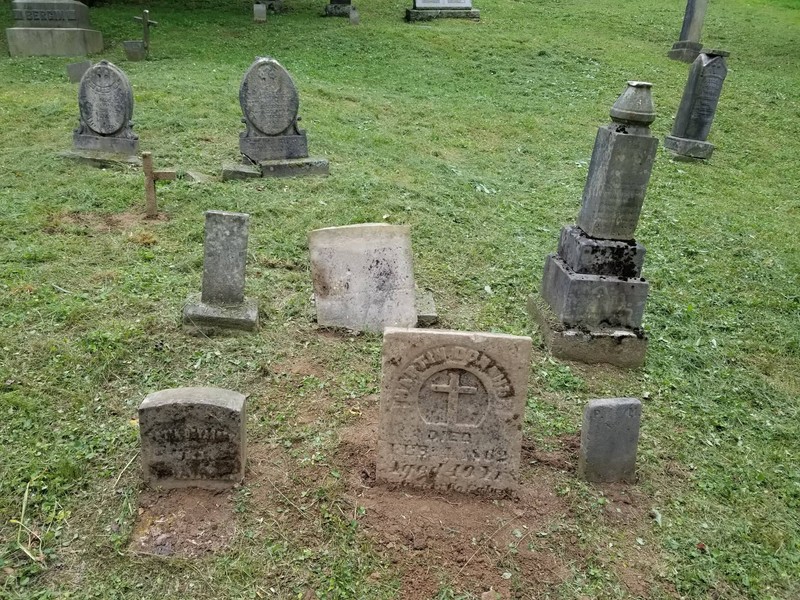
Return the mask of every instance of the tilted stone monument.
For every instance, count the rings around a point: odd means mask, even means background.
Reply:
[[[307,133],[298,128],[299,94],[289,74],[275,59],[261,57],[256,59],[244,75],[239,94],[240,104],[244,115],[242,121],[247,128],[240,135],[239,149],[243,156],[244,166],[257,164],[263,177],[275,177],[328,174],[328,160],[308,157]],[[223,171],[223,179],[232,179],[247,176],[247,172],[237,176],[234,168],[226,166]]]
[[[530,357],[532,343],[531,338],[507,335],[436,330],[430,331],[387,327],[384,334],[377,469],[377,480],[389,483],[463,492],[503,492],[516,490],[519,466]]]
[[[592,363],[608,363],[626,367],[640,366],[644,362],[647,340],[641,326],[649,285],[641,276],[645,248],[633,239],[659,142],[650,133],[649,125],[655,118],[650,83],[628,81],[628,87],[611,108],[612,123],[598,129],[577,224],[562,229],[557,253],[546,258],[540,299],[534,296],[529,303],[529,311],[538,320],[545,342],[554,356]]]
[[[334,16],[349,17],[352,9],[351,0],[331,0],[325,8],[324,16]]]
[[[410,22],[417,21],[425,21],[440,18],[460,18],[480,20],[480,11],[473,8],[471,0],[413,0],[413,8],[406,10],[406,20]]]
[[[702,44],[700,39],[708,3],[709,0],[687,0],[687,4],[686,8],[679,41],[674,44],[672,48],[668,53],[668,57],[672,59],[684,62],[691,63],[695,60],[702,48]]]
[[[80,82],[78,96],[80,123],[73,135],[73,149],[78,152],[100,153],[134,156],[138,153],[138,137],[132,131],[132,119],[134,102],[132,88],[125,73],[110,62],[103,60],[86,70]]]
[[[90,29],[89,10],[85,4],[71,0],[49,0],[45,1],[14,0],[11,4],[14,27],[6,29],[6,35],[10,56],[80,56],[102,52],[103,48],[103,38],[101,32]]]
[[[191,296],[184,307],[183,318],[184,329],[190,333],[200,333],[208,335],[218,333],[256,330],[258,323],[258,306],[256,300],[246,298],[244,294],[249,215],[222,211],[205,211],[204,269],[201,296]]]
[[[727,75],[727,67],[725,59],[730,53],[720,50],[703,50],[692,65],[679,108],[673,126],[671,134],[665,138],[664,147],[679,156],[697,159],[709,159],[713,153],[714,145],[706,141],[713,122],[724,81]]]
[[[387,326],[411,327],[417,323],[417,310],[415,304],[415,287],[410,232],[409,226],[381,224],[363,224],[319,229],[309,233],[309,248],[317,321],[320,326],[340,327],[358,331],[381,332]]]
[[[206,387],[189,387],[157,391],[147,396],[138,409],[141,446],[141,457],[145,481],[152,487],[168,488],[199,487],[209,489],[225,489],[243,481],[246,458],[246,430],[245,396],[235,391]]]
[[[635,398],[593,399],[584,409],[578,470],[579,477],[591,482],[634,482],[636,478],[636,462],[641,416],[641,402]]]

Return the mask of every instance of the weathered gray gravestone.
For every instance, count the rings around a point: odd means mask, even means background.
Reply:
[[[308,149],[306,133],[298,128],[299,95],[288,72],[274,58],[257,58],[245,74],[240,87],[239,97],[246,129],[241,133],[239,146],[245,166],[258,163],[263,177],[276,176],[328,175],[328,161],[317,158],[308,158]],[[238,178],[233,168],[225,167],[230,173],[223,172],[223,179]]]
[[[149,55],[150,39],[150,27],[158,26],[158,22],[152,21],[149,17],[149,10],[143,10],[142,15],[133,18],[142,23],[143,33],[142,40],[124,41],[123,44],[125,50],[126,56],[129,61],[142,61],[147,59]]]
[[[691,63],[695,60],[702,48],[702,44],[700,39],[707,7],[709,0],[687,0],[687,4],[679,41],[674,44],[672,48],[668,53],[668,57],[675,60]]]
[[[325,8],[324,16],[334,16],[349,17],[352,9],[351,0],[330,0],[330,3]]]
[[[138,151],[138,137],[132,131],[132,120],[134,102],[132,88],[124,72],[110,62],[103,60],[88,69],[84,74],[79,85],[78,99],[80,115],[80,123],[73,136],[73,148],[78,151],[84,151],[126,155],[136,155]]]
[[[92,66],[92,62],[90,60],[87,60],[75,63],[71,63],[66,66],[67,73],[71,83],[79,83],[86,71]]]
[[[255,300],[246,298],[244,294],[249,215],[222,211],[206,211],[205,217],[204,266],[203,271],[202,292],[199,297],[191,296],[184,307],[183,322],[185,330],[190,333],[214,334],[240,330],[251,331],[258,327],[258,306]]]
[[[378,480],[390,483],[464,492],[503,492],[516,490],[519,465],[531,346],[531,338],[497,334],[387,328],[384,333],[377,470]]]
[[[194,487],[217,489],[230,487],[243,481],[246,458],[245,396],[234,391],[216,388],[200,387],[162,390],[148,395],[138,409],[143,470],[145,481],[152,487],[171,488]]]
[[[593,399],[584,409],[578,470],[578,476],[591,482],[634,482],[636,478],[636,461],[641,415],[641,402],[636,398]]]
[[[103,48],[102,34],[98,31],[90,29],[88,7],[80,2],[69,0],[49,0],[45,1],[15,0],[11,4],[14,27],[5,29],[10,56],[81,56],[101,52]]]
[[[440,18],[460,18],[480,20],[480,11],[473,8],[471,0],[414,0],[413,4],[413,8],[406,10],[406,20],[410,22],[417,21],[425,21]]]
[[[727,71],[725,57],[729,56],[728,52],[720,50],[705,50],[697,57],[691,68],[671,134],[665,138],[664,146],[679,156],[701,159],[711,158],[714,148],[713,144],[706,141],[711,128]]]
[[[611,108],[612,123],[598,129],[577,224],[562,229],[557,253],[546,258],[540,299],[532,296],[528,309],[538,321],[545,341],[554,356],[592,363],[603,362],[626,367],[639,366],[643,363],[647,341],[641,326],[649,285],[641,276],[645,249],[633,239],[658,145],[648,127],[655,117],[651,94],[651,83],[629,82],[627,88]]]
[[[411,327],[417,323],[417,312],[415,304],[415,287],[410,232],[409,226],[381,224],[363,224],[319,229],[309,233],[309,248],[317,321],[319,325],[346,328],[356,331],[380,332],[387,326]]]
[[[256,3],[253,5],[254,17],[254,22],[266,22],[267,12],[267,5],[262,3]]]

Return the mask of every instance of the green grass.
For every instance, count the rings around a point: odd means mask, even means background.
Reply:
[[[238,155],[238,82],[256,54],[275,56],[293,74],[312,154],[331,160],[330,179],[159,184],[159,202],[171,220],[102,229],[68,217],[77,211],[95,219],[143,210],[142,176],[136,170],[97,170],[60,160],[77,122],[76,87],[67,82],[62,58],[0,58],[0,481],[0,596],[12,598],[155,598],[167,590],[174,598],[296,598],[313,588],[321,598],[389,598],[397,595],[403,572],[348,514],[341,481],[331,475],[338,431],[376,401],[381,340],[375,336],[323,338],[313,325],[305,235],[315,227],[375,221],[411,224],[418,283],[434,290],[444,327],[532,334],[524,307],[562,225],[576,218],[595,133],[627,79],[652,80],[658,118],[651,129],[660,139],[669,132],[688,68],[664,57],[680,30],[683,0],[481,0],[481,23],[450,21],[408,26],[400,18],[410,2],[360,2],[361,26],[319,17],[324,1],[289,0],[290,11],[254,25],[249,1],[153,1],[152,60],[127,64],[120,42],[137,37],[139,3],[111,3],[92,8],[92,24],[105,35],[106,58],[124,68],[135,88],[135,131],[160,166],[214,172]],[[536,351],[531,372],[526,436],[539,445],[578,429],[583,404],[591,397],[635,395],[645,399],[638,490],[660,518],[630,526],[654,551],[655,595],[700,598],[797,598],[800,594],[800,293],[798,157],[800,153],[800,1],[733,0],[710,4],[703,36],[707,46],[731,50],[730,69],[710,138],[717,150],[707,164],[675,163],[660,149],[636,237],[647,247],[645,274],[652,286],[644,321],[651,338],[646,367],[634,372],[561,364]],[[293,525],[261,523],[248,485],[237,495],[237,534],[230,549],[208,559],[159,561],[126,551],[141,483],[135,467],[122,472],[137,450],[136,407],[149,391],[184,385],[216,385],[250,393],[249,440],[285,448],[292,463],[292,486],[317,500]],[[251,213],[248,293],[262,303],[262,329],[256,336],[210,340],[184,337],[178,326],[182,303],[201,283],[203,210],[215,208]],[[559,487],[574,513],[555,525],[593,559],[579,559],[559,546],[573,571],[561,585],[516,581],[522,597],[580,598],[636,596],[620,576],[637,549],[604,542],[627,534],[597,518],[601,491],[559,474]],[[438,598],[471,598],[480,592],[450,572]],[[289,377],[273,367],[294,360],[320,365],[319,375]],[[9,4],[0,10],[0,26],[11,25]],[[320,415],[302,420],[314,399]]]

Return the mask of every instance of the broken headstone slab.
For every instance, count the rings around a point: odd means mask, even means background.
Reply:
[[[299,95],[289,73],[274,58],[256,58],[245,74],[240,87],[239,97],[246,129],[240,133],[239,149],[243,156],[245,164],[259,164],[262,177],[282,176],[328,175],[328,164],[325,159],[308,158],[308,151],[306,133],[298,128]],[[224,168],[223,179],[228,179]]]
[[[591,482],[624,482],[633,483],[636,478],[636,461],[641,415],[641,401],[635,398],[592,399],[584,409],[578,470],[579,477]]]
[[[377,471],[378,481],[448,491],[493,493],[514,491],[518,486],[518,475],[531,346],[531,338],[498,334],[387,328],[384,333]]]
[[[577,225],[562,229],[557,253],[546,258],[540,298],[532,297],[527,308],[538,322],[545,342],[554,356],[589,362],[603,362],[628,367],[642,365],[647,343],[641,327],[649,285],[640,275],[646,249],[633,239],[655,156],[658,141],[651,135],[649,127],[655,116],[649,83],[631,82],[610,110],[613,123],[598,130]]]
[[[103,60],[88,69],[81,79],[78,96],[80,123],[73,135],[73,149],[77,152],[101,153],[132,156],[138,154],[138,137],[132,131],[132,119],[134,102],[132,88],[125,73],[110,62]]]
[[[381,224],[363,224],[319,229],[309,233],[309,246],[313,287],[318,325],[345,328],[357,331],[381,332],[387,326],[413,327],[417,322],[416,299],[410,232],[409,226]]]
[[[246,458],[245,396],[234,391],[219,388],[195,387],[162,390],[148,395],[138,409],[143,471],[145,480],[151,487],[172,488],[197,487],[212,489],[228,488],[243,481]]]
[[[471,0],[414,0],[413,4],[413,8],[406,10],[406,21],[410,22],[417,21],[426,21],[438,18],[456,18],[480,20],[480,11],[473,8]]]
[[[191,296],[184,307],[183,318],[184,329],[190,333],[202,333],[207,335],[237,331],[254,331],[258,326],[258,307],[256,301],[245,297],[244,293],[249,215],[222,211],[206,211],[205,219],[204,264],[201,296]]]
[[[14,27],[6,29],[6,36],[10,56],[81,56],[102,52],[103,48],[103,38],[101,32],[90,29],[89,10],[85,3],[69,0],[49,0],[45,1],[27,0],[13,0],[11,4],[11,10],[14,21]]]
[[[676,155],[693,159],[706,159],[712,156],[714,145],[706,141],[712,125],[724,82],[728,72],[725,58],[730,54],[722,50],[705,50],[697,57],[691,68],[671,134],[665,138],[664,146]]]

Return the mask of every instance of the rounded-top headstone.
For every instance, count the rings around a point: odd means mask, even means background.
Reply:
[[[278,135],[290,127],[296,120],[299,107],[299,97],[295,86],[289,74],[283,66],[272,58],[258,57],[245,74],[240,89],[240,104],[246,119],[258,130],[267,135]]]
[[[128,79],[124,72],[110,62],[103,60],[86,70],[81,80],[79,90],[79,108],[82,121],[93,131],[101,135],[112,135],[128,125],[133,115],[133,92]]]
[[[628,81],[627,87],[619,97],[611,108],[610,115],[613,120],[618,122],[648,125],[654,121],[656,116],[651,89],[653,83],[637,81]]]

